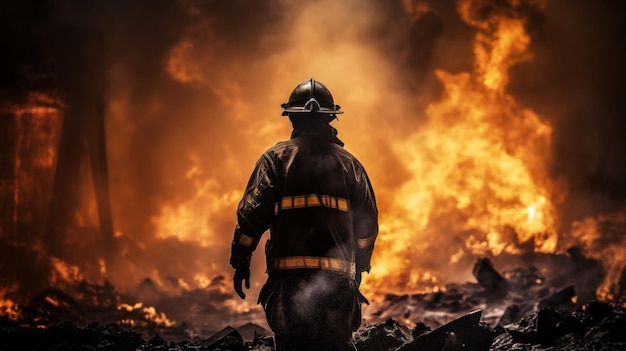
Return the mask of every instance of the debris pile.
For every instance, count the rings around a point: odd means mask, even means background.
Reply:
[[[594,350],[609,351],[626,350],[626,312],[623,308],[611,307],[608,303],[591,302],[571,313],[560,309],[548,308],[542,309],[515,323],[493,328],[481,321],[481,310],[475,311],[452,321],[432,331],[422,323],[418,323],[411,332],[407,332],[405,327],[390,319],[386,321],[367,326],[356,334],[357,347],[358,351],[417,351],[468,350],[480,351],[531,350],[535,351],[546,350]]]
[[[155,307],[149,306],[131,296],[118,292],[111,284],[106,281],[102,284],[95,284],[82,280],[72,286],[68,286],[63,290],[56,288],[46,288],[34,296],[27,305],[20,309],[17,318],[12,318],[19,325],[42,327],[66,323],[84,327],[93,322],[104,325],[119,325],[140,333],[144,338],[159,335],[175,339],[182,339],[189,338],[192,334],[185,323],[177,323],[171,320],[163,313],[157,311]],[[1,317],[6,313],[0,313]]]
[[[71,323],[66,322],[43,328],[22,326],[5,318],[0,318],[0,350],[7,351],[33,351],[37,350],[58,351],[81,351],[88,350],[111,351],[184,351],[188,350],[209,351],[219,350],[238,351],[254,350],[259,351],[270,351],[275,349],[271,338],[258,335],[251,341],[245,341],[236,329],[228,327],[208,338],[197,338],[191,341],[186,340],[174,342],[168,342],[158,335],[146,340],[138,333],[113,323],[104,325],[94,322],[83,328],[78,327]]]
[[[598,276],[603,274],[601,266],[582,256],[578,250],[571,249],[568,256],[551,255],[543,257],[545,266],[558,267],[558,272],[532,267],[516,268],[500,273],[489,258],[479,258],[472,269],[477,283],[451,284],[438,292],[400,295],[389,294],[367,307],[362,328],[355,333],[354,340],[359,351],[502,350],[626,350],[626,312],[619,299],[613,304],[581,299],[597,288]],[[166,351],[192,350],[273,351],[274,346],[271,334],[261,326],[250,322],[249,315],[241,315],[239,320],[249,321],[237,328],[229,326],[216,332],[195,329],[187,324],[188,320],[181,322],[170,321],[164,314],[138,304],[124,303],[137,300],[119,293],[110,284],[98,285],[80,282],[71,293],[51,288],[41,291],[20,313],[20,319],[0,318],[0,350],[117,350]],[[167,298],[165,306],[184,308],[189,303],[197,305],[212,298],[224,298],[223,279],[216,279],[214,290],[198,291]]]
[[[410,332],[405,326],[403,326],[393,319],[388,319],[387,321],[365,326],[354,336],[358,351],[367,351],[390,350],[395,349],[411,341]]]
[[[491,346],[490,350],[543,350],[594,350],[605,351],[626,349],[626,311],[622,308],[615,308],[606,303],[592,302],[572,313],[551,308],[542,309],[528,317],[506,326],[503,333],[497,337]]]
[[[606,351],[626,349],[626,310],[605,303],[592,302],[572,312],[550,308],[542,309],[517,322],[493,328],[481,321],[482,312],[477,310],[432,330],[423,323],[418,323],[412,330],[392,319],[365,326],[355,334],[355,340],[358,351],[418,351],[463,350],[486,351],[523,350],[595,350]],[[168,342],[158,335],[146,340],[140,334],[113,323],[104,325],[94,322],[82,328],[66,322],[43,328],[21,326],[7,319],[0,319],[0,350],[66,350],[177,351],[190,350],[273,351],[274,347],[272,337],[256,333],[252,341],[245,341],[237,329],[228,327],[208,338]]]
[[[451,283],[446,285],[438,291],[431,293],[403,294],[404,295],[386,294],[381,300],[373,302],[364,313],[367,322],[379,322],[391,318],[406,321],[422,321],[433,329],[480,308],[483,312],[480,320],[492,326],[501,326],[518,321],[534,312],[544,308],[562,309],[570,312],[595,299],[595,292],[601,283],[605,273],[600,262],[583,256],[577,248],[571,248],[567,255],[539,254],[526,258],[527,262],[538,262],[540,267],[551,267],[551,269],[541,269],[534,266],[522,267],[515,267],[500,273],[490,258],[479,258],[474,265],[472,272],[477,282]]]

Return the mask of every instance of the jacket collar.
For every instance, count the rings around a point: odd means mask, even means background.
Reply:
[[[294,128],[291,135],[291,138],[308,137],[330,142],[337,144],[343,147],[344,143],[337,137],[338,132],[335,128],[327,124],[321,124],[323,125],[308,126],[304,128]]]

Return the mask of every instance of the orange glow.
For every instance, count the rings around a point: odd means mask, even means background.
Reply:
[[[602,214],[594,218],[586,218],[580,221],[575,221],[572,225],[571,237],[567,239],[582,245],[583,250],[591,257],[603,262],[606,273],[605,279],[596,293],[599,300],[604,301],[614,301],[621,296],[614,296],[620,285],[620,279],[623,279],[622,275],[626,267],[626,215],[623,213],[616,213],[612,214]],[[607,245],[603,245],[600,240],[602,231],[606,234],[618,239],[615,242]]]
[[[103,277],[105,277],[107,272],[106,263],[106,261],[102,258],[98,260],[99,268],[100,266],[99,272],[100,270],[100,275]]]
[[[6,290],[0,290],[0,317],[7,318],[14,321],[21,319],[22,313],[20,306],[14,301],[6,297],[7,292],[10,292],[11,288]]]
[[[562,196],[547,174],[545,157],[550,151],[552,127],[533,111],[520,105],[506,91],[509,80],[508,70],[515,64],[532,59],[529,49],[530,37],[525,30],[525,19],[513,13],[494,13],[482,19],[478,14],[482,3],[475,1],[460,1],[457,10],[463,20],[477,29],[473,47],[474,63],[472,72],[451,73],[438,69],[435,74],[444,87],[439,101],[430,104],[425,111],[425,120],[417,129],[402,137],[373,111],[385,110],[391,116],[406,115],[416,97],[391,89],[371,89],[390,85],[397,73],[379,54],[358,41],[358,24],[344,28],[346,41],[329,43],[325,36],[339,24],[330,21],[311,27],[301,20],[289,31],[292,41],[289,50],[279,51],[271,59],[254,61],[257,71],[277,70],[281,73],[262,82],[262,111],[280,112],[277,107],[300,80],[313,76],[329,86],[347,113],[336,125],[349,150],[361,159],[370,174],[378,196],[380,213],[380,234],[374,254],[371,275],[364,277],[365,289],[373,291],[433,290],[458,277],[449,275],[452,265],[462,264],[476,255],[492,255],[521,252],[521,244],[530,242],[537,252],[555,252],[557,245],[555,199]],[[172,48],[165,69],[178,82],[209,87],[247,134],[258,156],[268,146],[287,137],[289,130],[284,119],[258,118],[254,113],[255,96],[243,96],[242,85],[249,77],[240,65],[220,62],[215,54],[222,45],[206,21],[201,20]],[[159,214],[151,218],[159,238],[175,237],[183,241],[197,242],[206,247],[218,246],[228,253],[229,233],[222,233],[214,224],[218,219],[232,218],[250,166],[242,166],[235,142],[224,169],[237,175],[238,181],[232,183],[209,176],[197,155],[189,156],[190,165],[178,173],[197,190],[190,198],[162,203]],[[381,158],[400,159],[407,177],[383,183],[381,176],[391,172]],[[413,22],[431,10],[424,1],[403,1],[404,9]],[[345,6],[327,1],[319,4],[311,4],[309,10],[346,12]],[[308,58],[308,67],[288,66],[293,62],[299,62],[304,52],[316,52]],[[388,143],[390,155],[370,153],[380,143]],[[541,2],[532,2],[538,9],[545,5]],[[275,108],[266,107],[271,100]],[[323,24],[328,31],[318,30]],[[512,2],[513,9],[521,4]]]
[[[119,305],[116,309],[130,312],[140,310],[144,318],[148,321],[154,322],[157,325],[163,327],[170,327],[176,324],[176,320],[171,320],[163,313],[158,313],[154,307],[150,306],[144,307],[142,302],[138,302],[133,305],[126,304],[124,303]],[[137,323],[138,321],[131,319],[124,319],[119,323],[131,326],[138,326]]]
[[[71,283],[79,281],[84,279],[79,267],[75,265],[71,265],[64,261],[55,257],[50,258],[53,268],[52,273],[50,277],[50,285],[54,286],[58,284]]]
[[[62,108],[66,107],[64,103],[57,97],[51,94],[39,93],[29,93],[26,104],[13,107],[11,111],[17,118],[19,129],[17,148],[25,151],[30,152],[28,160],[29,166],[37,169],[52,169],[56,163],[57,153],[57,146],[62,120]],[[16,162],[26,161],[26,158],[18,158]],[[29,169],[26,171],[33,171]]]
[[[215,180],[202,178],[203,172],[197,162],[197,157],[189,157],[194,164],[185,173],[185,178],[193,184],[195,193],[192,197],[176,205],[167,204],[162,207],[160,215],[153,217],[153,222],[158,229],[156,238],[176,237],[183,241],[195,241],[204,246],[216,245],[212,234],[215,222],[220,215],[235,208],[241,194],[236,191],[224,191]]]
[[[410,15],[411,19],[415,21],[425,14],[431,11],[429,5],[424,1],[406,0],[402,1],[405,12]]]

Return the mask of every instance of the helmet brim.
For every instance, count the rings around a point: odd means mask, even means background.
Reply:
[[[288,108],[283,110],[283,115],[292,114],[305,114],[312,113],[325,114],[334,115],[339,114],[343,114],[343,111],[334,110],[323,108],[315,111],[311,109],[297,108]]]

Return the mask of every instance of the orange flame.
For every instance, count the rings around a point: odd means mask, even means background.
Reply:
[[[582,245],[582,249],[591,257],[603,262],[606,270],[606,277],[596,293],[599,300],[604,301],[615,301],[626,298],[626,286],[623,286],[626,272],[626,215],[623,213],[615,213],[613,214],[603,214],[599,215],[595,218],[588,218],[573,222],[570,240],[577,244]],[[601,238],[603,233],[616,239],[613,243],[607,244],[602,242]],[[622,304],[626,305],[626,301],[621,300]]]
[[[373,259],[373,271],[366,283],[374,290],[440,289],[439,285],[458,277],[447,276],[441,267],[464,262],[472,255],[519,253],[523,243],[530,243],[534,250],[553,253],[557,246],[555,199],[559,192],[551,181],[545,168],[545,155],[549,153],[552,128],[531,110],[521,106],[505,91],[509,80],[508,71],[513,65],[532,58],[529,48],[530,36],[526,33],[524,17],[517,14],[520,6],[544,7],[541,1],[510,1],[503,5],[507,10],[482,11],[483,1],[459,1],[458,10],[463,20],[477,29],[474,44],[474,71],[455,74],[437,70],[436,74],[444,88],[440,101],[430,105],[425,112],[427,120],[415,133],[390,145],[391,153],[403,162],[410,176],[398,189],[380,192],[380,233]],[[152,219],[160,238],[174,237],[208,246],[228,242],[211,227],[209,220],[232,212],[241,192],[220,188],[222,183],[204,175],[197,158],[191,157],[192,165],[185,174],[198,191],[190,199],[162,205],[160,214]],[[208,43],[200,41],[215,39],[207,22],[201,21],[190,32],[205,28],[197,41],[186,37],[171,49],[166,69],[172,78],[180,82],[206,86],[217,95],[222,103],[231,107],[235,118],[244,118],[260,137],[259,121],[247,117],[251,102],[241,98],[239,64],[228,65],[228,70],[220,70],[214,52],[223,42]],[[336,76],[337,70],[326,63],[331,60],[353,78],[349,85],[338,84],[339,93],[344,90],[346,110],[352,105],[355,111],[374,110],[387,99],[405,99],[386,91],[376,94],[364,87],[375,85],[393,75],[385,71],[381,58],[354,42],[330,47],[312,58],[311,67],[322,76]],[[326,41],[316,28],[299,26],[293,29],[294,36],[308,38],[281,54],[279,62],[299,61],[301,51]],[[431,9],[425,2],[403,1],[404,9],[413,21]],[[276,127],[281,121],[263,123],[263,136],[275,138],[282,130]],[[355,124],[350,132],[354,147],[367,148],[368,144],[354,135],[364,134],[364,129]],[[381,161],[365,156],[365,164],[375,166]],[[265,93],[274,97],[280,87],[272,86]],[[441,253],[433,254],[433,248],[440,249]],[[271,65],[273,60],[258,65]],[[376,118],[366,113],[365,118]],[[366,74],[375,70],[379,74]],[[282,80],[291,79],[293,73]]]
[[[7,297],[6,295],[12,291],[16,287],[10,287],[5,290],[0,290],[0,317],[7,318],[10,320],[17,321],[22,318],[22,311],[18,303]]]
[[[50,280],[50,285],[54,286],[59,284],[68,283],[73,283],[84,279],[83,275],[77,265],[73,265],[66,262],[60,259],[55,257],[50,258],[52,265],[53,269],[51,273]]]
[[[464,255],[480,254],[520,253],[519,243],[533,241],[535,250],[552,253],[557,247],[556,218],[551,184],[545,170],[544,157],[550,147],[551,127],[532,111],[519,106],[511,95],[505,92],[509,80],[508,71],[513,64],[530,58],[528,47],[530,40],[525,31],[523,19],[497,14],[481,21],[471,15],[481,3],[476,1],[459,2],[459,11],[466,22],[478,28],[474,43],[475,72],[452,74],[439,70],[435,73],[445,87],[440,101],[432,104],[426,109],[427,122],[409,138],[393,145],[395,152],[405,160],[412,177],[397,193],[391,209],[381,215],[381,232],[375,253],[371,283],[376,289],[389,288],[389,281],[397,288],[424,288],[437,283],[441,273],[434,267],[458,262]],[[440,250],[441,257],[430,264],[420,257],[434,258],[433,249]],[[423,269],[430,266],[433,272]]]
[[[239,200],[240,193],[233,191],[225,191],[219,187],[219,183],[210,178],[206,179],[202,177],[203,172],[196,156],[189,157],[194,164],[185,174],[187,180],[193,183],[195,191],[193,196],[176,205],[166,204],[161,208],[161,213],[152,219],[157,229],[157,238],[176,237],[183,241],[195,241],[204,246],[215,245],[214,228],[213,222],[216,222],[216,218],[228,210],[234,208]]]

